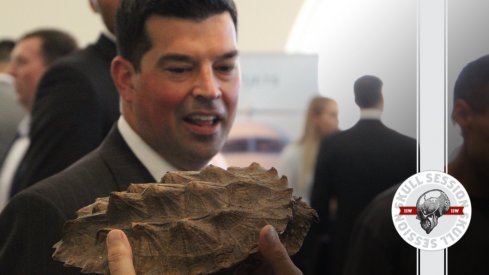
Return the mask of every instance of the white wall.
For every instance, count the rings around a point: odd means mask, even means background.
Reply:
[[[359,120],[359,108],[354,104],[353,85],[354,81],[359,77],[366,74],[372,74],[381,78],[384,84],[383,88],[385,108],[382,120],[388,126],[402,133],[416,138],[417,45],[417,1],[409,0],[308,0],[298,19],[287,46],[288,52],[307,52],[319,54],[319,85],[320,93],[338,100],[340,116],[340,128],[347,129]]]
[[[239,12],[238,33],[238,43],[241,51],[250,52],[283,52],[291,29],[297,15],[304,1],[305,0],[235,0]]]
[[[0,19],[0,38],[11,38],[15,39],[27,32],[38,28],[55,27],[69,32],[76,38],[81,47],[96,39],[103,25],[100,19],[91,10],[88,0],[44,0],[40,1],[28,0],[22,0],[8,1],[4,0],[0,5],[2,12]]]

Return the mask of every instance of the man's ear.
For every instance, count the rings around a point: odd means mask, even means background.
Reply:
[[[467,127],[469,127],[472,120],[473,111],[469,104],[465,101],[461,99],[457,99],[454,103],[454,105],[452,113],[452,119],[459,125],[463,132]]]
[[[111,66],[111,70],[112,78],[122,100],[130,103],[133,99],[136,84],[134,83],[136,74],[134,67],[131,62],[120,56],[118,56],[113,59]]]

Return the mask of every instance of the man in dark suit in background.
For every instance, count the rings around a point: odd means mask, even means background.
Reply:
[[[332,274],[341,274],[344,260],[347,254],[347,246],[355,219],[368,203],[378,194],[387,188],[402,181],[416,172],[416,141],[385,126],[380,119],[383,109],[382,81],[378,77],[366,75],[357,79],[354,85],[355,102],[360,108],[362,118],[351,128],[327,138],[322,142],[318,156],[314,179],[311,205],[317,210],[320,217],[320,223],[313,226],[308,242],[312,239],[318,240],[325,235],[331,235],[330,261],[326,260],[320,255],[316,255],[319,259],[315,265],[327,265]],[[333,198],[337,201],[337,210],[334,223],[330,223],[331,215],[330,202]]]
[[[16,97],[16,101],[10,104],[21,106],[25,109],[26,113],[22,119],[18,124],[14,135],[11,139],[6,153],[4,157],[0,157],[0,212],[8,201],[11,193],[13,179],[19,164],[29,145],[30,114],[39,82],[46,71],[54,62],[72,53],[78,49],[75,39],[68,33],[55,29],[40,29],[28,33],[24,35],[19,39],[12,52],[11,56],[12,60],[7,72],[15,79],[14,84]]]
[[[101,35],[96,43],[58,62],[47,71],[40,82],[32,112],[32,116],[30,136],[31,143],[21,163],[14,179],[12,190],[13,195],[37,182],[62,170],[98,146],[110,129],[113,123],[119,116],[119,97],[110,75],[110,67],[112,59],[116,56],[116,50],[114,32],[114,16],[120,0],[91,0],[90,3],[95,12],[100,13],[108,31]]]
[[[98,197],[108,196],[110,192],[125,190],[130,183],[154,182],[166,172],[177,169],[186,170],[197,170],[203,168],[220,149],[225,141],[235,116],[240,84],[240,70],[236,38],[237,14],[234,2],[230,0],[122,0],[117,16],[117,39],[119,54],[112,63],[112,75],[120,95],[122,115],[99,147],[63,171],[34,185],[16,195],[0,215],[0,274],[79,274],[80,270],[76,268],[64,268],[63,264],[52,259],[53,245],[61,239],[63,225],[66,220],[75,218],[77,209],[93,202]],[[277,267],[287,262],[294,275],[298,270],[294,269],[282,246],[282,250],[272,249],[270,260],[278,262]],[[280,242],[275,232],[268,227],[269,240],[276,245]]]

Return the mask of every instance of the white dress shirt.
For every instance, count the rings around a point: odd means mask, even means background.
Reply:
[[[123,116],[121,116],[117,123],[118,128],[123,138],[135,155],[148,170],[153,177],[159,182],[166,172],[178,170],[155,151],[132,129]],[[209,163],[213,165],[218,166],[224,169],[227,168],[227,164],[223,156],[218,153]]]
[[[166,172],[178,170],[174,167],[164,159],[145,142],[130,126],[124,118],[125,117],[121,116],[117,123],[118,128],[123,138],[128,145],[132,151],[141,162],[148,170],[153,177],[159,182],[162,177]]]
[[[10,193],[11,188],[16,171],[22,160],[30,144],[29,134],[30,124],[30,116],[26,115],[19,124],[17,133],[17,137],[9,149],[4,160],[1,167],[0,174],[0,211],[3,210],[9,199]]]
[[[382,111],[382,110],[374,108],[369,108],[365,109],[361,109],[360,112],[360,119],[374,119],[379,120],[381,119]]]

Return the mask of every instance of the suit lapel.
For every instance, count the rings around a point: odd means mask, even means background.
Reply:
[[[115,123],[113,127],[100,147],[100,155],[102,159],[106,164],[116,182],[117,187],[119,191],[126,190],[130,183],[140,183],[157,182],[130,149],[122,137]]]

